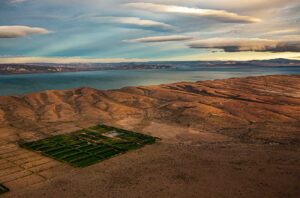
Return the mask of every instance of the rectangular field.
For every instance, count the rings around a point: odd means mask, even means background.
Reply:
[[[29,142],[20,144],[21,147],[38,152],[42,154],[63,162],[67,163],[75,167],[85,167],[106,159],[125,152],[143,147],[145,145],[155,143],[156,139],[155,137],[150,136],[125,130],[104,125],[97,125],[97,126],[82,130],[69,134],[53,136],[45,139],[32,142]]]
[[[9,191],[10,190],[1,184],[0,185],[0,195],[4,193]]]

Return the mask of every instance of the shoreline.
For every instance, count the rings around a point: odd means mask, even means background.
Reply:
[[[150,84],[147,83],[143,85],[143,84],[142,80],[140,85],[139,85],[137,81],[137,85],[126,85],[126,81],[124,85],[119,85],[113,84],[113,88],[108,87],[106,88],[98,88],[95,84],[85,85],[88,83],[84,83],[84,85],[82,85],[71,87],[64,88],[64,86],[63,86],[59,89],[43,89],[43,85],[40,89],[41,90],[33,91],[27,91],[24,93],[2,94],[0,89],[0,97],[7,96],[23,96],[27,94],[30,94],[43,92],[49,90],[59,90],[61,91],[70,89],[74,89],[82,87],[88,87],[100,90],[111,90],[120,89],[124,87],[130,86],[150,86],[154,85],[158,86],[164,84],[171,84],[183,82],[198,82],[210,80],[210,81],[215,80],[225,80],[229,78],[224,76],[224,78],[216,76],[216,78],[212,79],[205,79],[200,81],[195,79],[193,80],[176,81],[170,80],[168,80],[172,82],[160,83],[161,82]],[[262,74],[254,74],[247,76],[238,76],[228,77],[230,78],[245,78],[249,77],[278,76],[299,75],[300,75],[300,71],[299,69],[299,73],[287,74],[272,74],[266,75]],[[38,74],[14,74],[12,75],[3,75],[4,78],[18,77],[22,77],[26,76],[26,78],[28,78],[32,75],[39,78]],[[46,73],[42,75],[51,75],[55,76],[56,74],[65,76],[64,75],[64,74],[68,75],[72,75],[74,73],[80,73],[78,72],[68,72],[64,73]],[[131,71],[135,72],[144,71],[142,70],[125,70],[127,71]],[[101,81],[101,77],[103,76],[99,76],[99,83],[102,87]],[[87,74],[88,74],[92,71],[80,71]],[[39,79],[37,79],[35,83],[39,83]],[[169,76],[171,77],[176,75],[177,74],[173,74]],[[30,88],[29,84],[28,84],[26,88]],[[59,82],[56,86],[60,86]],[[105,71],[110,71],[108,70],[102,70]],[[117,70],[111,70],[114,71],[119,71]],[[192,71],[187,70],[191,73]],[[167,70],[163,69],[165,70],[163,71],[169,71]],[[1,80],[1,74],[0,76],[0,80]],[[2,79],[4,81],[5,83],[5,79]],[[125,71],[123,70],[118,70],[121,71]],[[31,79],[27,79],[30,80],[31,82]],[[122,82],[121,80],[120,83]],[[128,83],[131,84],[133,83]],[[54,86],[56,85],[51,85]]]

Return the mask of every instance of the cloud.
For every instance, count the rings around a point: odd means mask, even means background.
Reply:
[[[37,27],[21,26],[0,26],[0,38],[12,38],[23,37],[34,34],[47,34],[50,32],[46,29]]]
[[[278,35],[287,34],[299,32],[300,31],[296,29],[292,29],[293,28],[289,29],[285,29],[279,30],[275,30],[264,33],[264,35]]]
[[[14,63],[59,63],[63,64],[78,63],[111,63],[130,62],[141,62],[150,61],[146,59],[130,58],[92,58],[72,57],[1,57],[0,55],[0,62],[1,64]]]
[[[0,25],[23,25],[57,29],[58,33],[50,36],[38,36],[25,34],[34,37],[34,42],[30,39],[0,39],[0,55],[7,55],[16,56],[20,55],[37,56],[70,56],[107,57],[142,58],[175,58],[185,56],[195,56],[196,58],[202,54],[212,59],[217,59],[220,54],[233,59],[239,59],[240,54],[247,54],[251,58],[257,58],[257,54],[265,54],[277,56],[284,53],[261,52],[245,51],[246,49],[261,51],[266,48],[278,51],[291,50],[296,51],[297,45],[294,41],[300,41],[300,38],[295,38],[299,33],[300,29],[298,29],[300,0],[253,0],[249,1],[233,0],[164,0],[113,0],[109,1],[97,0],[82,1],[78,0],[27,0],[22,3],[9,3],[23,0],[0,0]],[[267,38],[275,43],[265,44],[261,47],[253,46],[234,46],[236,50],[244,50],[245,52],[235,53],[226,53],[222,47],[216,50],[212,48],[202,50],[190,49],[184,45],[197,39],[218,38],[220,37],[235,38]],[[122,41],[131,39],[135,42],[143,42],[135,39],[141,39],[147,37],[161,36],[162,35],[181,35],[190,36],[195,39],[183,41],[148,43],[127,43]],[[176,46],[178,49],[165,50],[164,47]],[[139,8],[135,10],[134,5],[144,5],[145,9]],[[249,18],[251,18],[250,22],[262,20],[260,23],[249,23]],[[152,3],[153,8],[144,3]],[[246,17],[247,23],[241,22],[241,16],[244,22]],[[220,23],[220,21],[231,22],[235,23]],[[227,47],[227,51],[234,50]],[[210,53],[215,50],[218,53]],[[287,40],[292,41],[287,44]],[[232,14],[228,17],[227,13]]]
[[[28,0],[11,0],[8,2],[13,3],[21,3],[26,1]]]
[[[149,37],[137,38],[139,39],[126,40],[124,41],[133,42],[142,42],[146,43],[155,42],[162,42],[179,41],[189,40],[193,37],[191,37],[180,35],[169,35],[167,36],[159,36]]]
[[[132,8],[144,10],[152,12],[168,13],[179,14],[188,16],[201,17],[212,19],[222,22],[229,23],[256,23],[262,21],[259,19],[254,17],[248,16],[242,16],[235,13],[225,11],[225,10],[202,9],[179,6],[158,4],[149,3],[129,3],[124,5]]]
[[[147,20],[136,17],[121,17],[103,16],[88,16],[82,18],[86,18],[91,21],[101,23],[108,23],[121,24],[138,26],[143,27],[151,27],[165,29],[174,29],[174,26],[161,22],[151,20]]]
[[[167,2],[171,4],[182,5],[195,5],[207,7],[214,9],[224,9],[235,10],[243,8],[241,9],[251,10],[255,9],[255,10],[259,9],[263,10],[276,8],[280,8],[299,2],[299,0],[258,0],[244,1],[241,4],[241,0],[221,0],[223,1],[217,0],[200,0],[202,1],[196,0],[184,0],[186,1],[178,0],[168,0]],[[161,2],[161,0],[155,0],[155,2]],[[150,1],[154,2],[154,0]]]
[[[226,52],[237,52],[246,51],[269,52],[300,52],[300,41],[281,41],[264,39],[254,38],[211,38],[211,39],[191,41],[188,45],[189,47],[194,48],[218,49],[222,49]]]
[[[300,52],[300,41],[289,41],[285,42],[279,42],[276,47],[276,48],[268,50],[274,52]]]

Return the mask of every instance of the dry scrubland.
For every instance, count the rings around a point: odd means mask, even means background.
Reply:
[[[239,78],[191,83],[185,82],[156,86],[128,87],[117,90],[102,91],[89,88],[83,88],[61,91],[49,91],[21,96],[0,96],[0,182],[10,188],[11,192],[2,197],[97,197],[101,196],[110,197],[189,197],[258,197],[300,197],[300,74],[290,76],[274,76]],[[82,169],[76,169],[19,147],[16,144],[21,141],[32,141],[89,127],[101,123],[161,137],[161,142],[143,148]]]

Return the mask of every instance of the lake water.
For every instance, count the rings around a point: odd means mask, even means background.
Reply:
[[[192,81],[192,82],[204,80],[223,79],[233,77],[240,77],[266,75],[283,74],[300,74],[300,67],[229,67],[215,66],[213,67],[183,68],[154,70],[123,70],[101,71],[67,73],[33,74],[9,75],[0,75],[0,95],[15,95],[41,91],[46,90],[53,89],[57,90],[74,88],[79,87],[91,87],[99,89],[115,89],[128,86],[151,85],[183,81]]]

